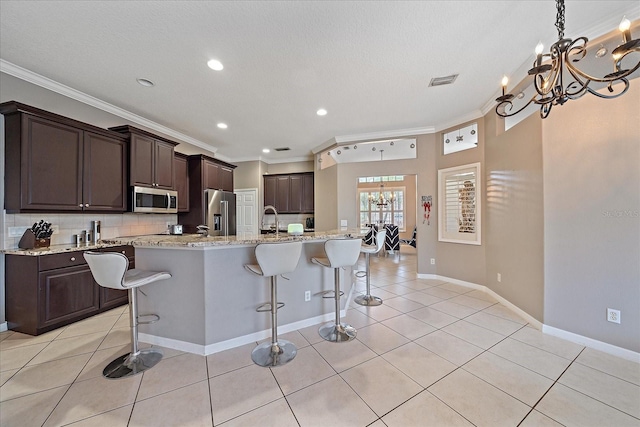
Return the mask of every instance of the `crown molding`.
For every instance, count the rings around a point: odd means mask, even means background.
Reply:
[[[314,161],[313,156],[299,157],[286,158],[278,159],[268,159],[261,156],[253,157],[249,157],[233,158],[227,162],[234,163],[253,161],[260,161],[266,164],[280,164],[284,163],[305,162],[310,162]],[[215,157],[219,158],[218,156]]]
[[[214,153],[217,151],[217,148],[160,124],[128,111],[48,78],[0,58],[0,72],[7,74],[67,97],[114,115],[122,118],[134,124],[140,125],[152,130],[159,132],[171,138],[187,143]],[[222,155],[216,157],[223,159]]]

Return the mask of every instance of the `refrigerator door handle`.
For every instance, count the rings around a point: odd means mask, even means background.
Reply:
[[[228,213],[229,215],[228,208],[228,201],[223,200],[223,201],[219,202],[221,203],[221,209],[223,213],[224,222],[222,225],[223,229],[222,231],[224,236],[227,237],[229,236],[229,222]]]

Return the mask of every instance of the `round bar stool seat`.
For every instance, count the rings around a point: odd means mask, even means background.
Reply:
[[[258,275],[270,278],[271,301],[258,307],[255,311],[262,312],[271,311],[271,325],[272,329],[271,342],[266,342],[257,346],[252,352],[251,358],[258,366],[269,367],[282,366],[295,358],[298,348],[292,343],[278,338],[277,331],[277,310],[285,305],[277,301],[277,276],[295,271],[301,254],[302,246],[302,241],[279,243],[268,243],[258,244],[255,249],[255,254],[258,264],[249,264],[244,267],[249,271]]]
[[[126,378],[135,375],[153,367],[161,360],[163,355],[161,349],[151,349],[139,350],[138,345],[138,324],[151,323],[159,320],[159,316],[155,315],[156,319],[148,322],[140,322],[138,313],[137,300],[137,288],[161,280],[167,279],[172,277],[170,273],[135,269],[128,270],[129,262],[125,255],[115,252],[95,252],[89,251],[84,253],[84,257],[88,264],[95,280],[102,287],[124,290],[129,292],[129,312],[131,331],[131,351],[115,359],[104,368],[103,376],[110,379]]]
[[[310,260],[315,264],[334,269],[334,274],[335,322],[326,324],[319,328],[319,332],[320,336],[327,341],[336,342],[344,342],[353,340],[356,336],[357,332],[355,328],[348,324],[340,321],[340,298],[342,294],[340,290],[340,268],[352,266],[356,264],[360,254],[361,239],[331,239],[326,241],[324,246],[326,257],[314,257]]]
[[[368,245],[363,243],[361,247],[360,252],[365,254],[366,270],[366,295],[361,295],[355,298],[355,302],[360,305],[367,306],[380,306],[383,302],[381,298],[371,295],[370,284],[370,255],[379,253],[382,249],[385,242],[386,230],[382,229],[376,233],[376,245]]]

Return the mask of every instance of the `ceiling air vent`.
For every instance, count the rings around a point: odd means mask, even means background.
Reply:
[[[289,147],[282,147],[278,148],[273,149],[278,152],[287,151],[291,150],[290,149]]]
[[[429,85],[431,87],[446,85],[451,84],[455,81],[458,76],[458,74],[453,74],[455,75],[451,75],[443,77],[432,78]]]

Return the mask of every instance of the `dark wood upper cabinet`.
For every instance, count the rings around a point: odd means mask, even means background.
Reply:
[[[233,180],[234,172],[232,167],[227,166],[220,164],[218,172],[218,179],[220,187],[225,191],[234,191],[234,182]]]
[[[0,105],[0,111],[5,117],[5,209],[10,213],[36,211],[59,211],[68,212],[91,211],[126,212],[126,172],[127,167],[126,138],[118,134],[16,102],[8,102]]]
[[[186,233],[195,233],[197,225],[206,224],[205,211],[204,191],[209,189],[229,191],[233,192],[233,170],[236,166],[205,155],[191,155],[187,157],[189,181],[189,205],[188,212],[179,212],[178,222],[182,224]],[[231,178],[224,174],[231,173]]]
[[[127,149],[125,141],[111,139],[95,133],[84,131],[84,159],[83,198],[86,209],[105,211],[120,210],[127,210],[127,188],[126,177]],[[113,165],[122,165],[114,170]]]
[[[278,176],[276,180],[276,208],[279,212],[286,213],[290,212],[290,176]]]
[[[218,164],[207,159],[203,159],[202,161],[204,188],[207,189],[214,189],[221,190],[222,186],[220,185],[219,174],[219,170],[220,168]]]
[[[314,173],[302,175],[302,200],[301,213],[314,213]]]
[[[175,189],[174,155],[175,147],[178,143],[143,130],[128,125],[109,128],[109,130],[121,133],[129,137],[130,143],[130,161],[129,186],[141,186],[171,190]]]
[[[189,175],[187,157],[189,156],[179,153],[175,153],[174,158],[175,182],[175,187],[178,194],[178,212],[189,212]]]
[[[276,207],[276,194],[277,176],[271,175],[267,175],[269,176],[264,176],[264,206],[270,205]]]
[[[314,177],[313,173],[296,173],[290,174],[264,175],[264,206],[273,205],[279,213],[314,213],[314,195],[313,191],[314,183]]]

